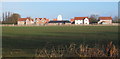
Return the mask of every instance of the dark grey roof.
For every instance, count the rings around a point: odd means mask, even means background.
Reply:
[[[72,23],[69,21],[50,21],[47,23]]]

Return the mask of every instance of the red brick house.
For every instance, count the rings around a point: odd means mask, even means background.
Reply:
[[[50,21],[49,19],[43,18],[35,18],[37,26],[38,25],[44,25]]]

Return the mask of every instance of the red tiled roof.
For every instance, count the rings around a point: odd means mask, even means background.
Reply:
[[[36,19],[40,19],[41,20],[43,18],[34,18]],[[45,20],[47,19],[45,18],[44,18]]]
[[[57,19],[53,19],[53,21],[57,21]]]
[[[43,19],[41,18],[34,18],[37,19]]]
[[[70,19],[71,22],[75,21],[73,20],[75,19]]]
[[[112,17],[99,17],[100,20],[112,20]]]
[[[44,18],[45,20],[47,19],[45,18]]]
[[[87,17],[74,17],[74,20],[82,20],[86,18],[89,18]]]
[[[28,19],[29,21],[32,20],[33,22],[33,19],[28,18],[19,18],[18,21],[26,21]]]
[[[26,21],[27,19],[31,19],[29,18],[19,18],[18,21]]]
[[[47,19],[46,19],[47,22],[51,20]]]
[[[33,21],[34,21],[34,19],[30,19]]]

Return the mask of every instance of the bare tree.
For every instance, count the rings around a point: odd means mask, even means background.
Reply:
[[[97,23],[98,21],[98,15],[92,14],[90,17],[90,23]]]
[[[120,23],[120,18],[117,16],[116,15],[113,19],[113,22],[116,23]]]

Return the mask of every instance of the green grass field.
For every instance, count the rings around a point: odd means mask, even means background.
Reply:
[[[27,52],[26,53],[30,54],[34,53],[34,50],[31,49],[35,49],[39,48],[40,49],[45,48],[49,49],[53,47],[54,45],[54,47],[59,46],[63,46],[68,45],[72,43],[79,44],[77,45],[82,44],[84,44],[89,46],[90,47],[95,47],[95,45],[104,45],[111,41],[116,45],[118,44],[118,35],[120,32],[118,32],[118,26],[34,26],[28,27],[24,26],[18,27],[11,27],[3,26],[2,29],[2,38],[3,54],[5,55],[12,56],[10,55],[9,54],[12,48],[13,49],[25,49],[23,50]]]

